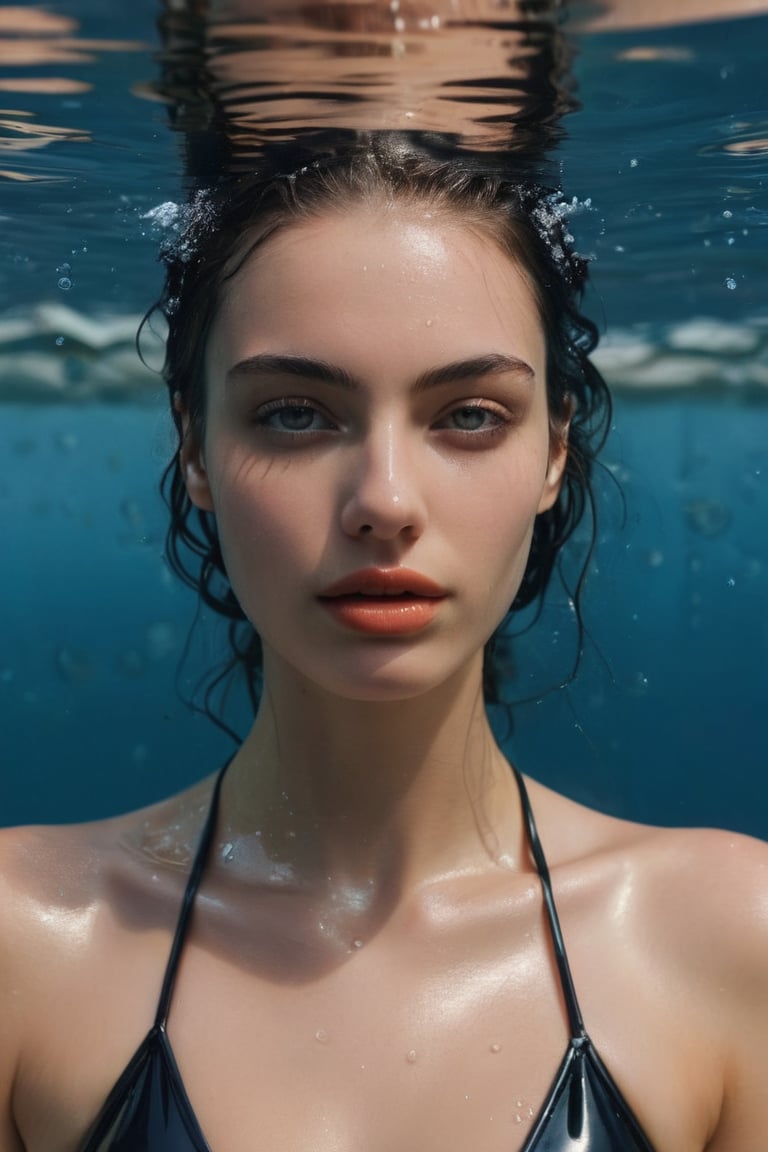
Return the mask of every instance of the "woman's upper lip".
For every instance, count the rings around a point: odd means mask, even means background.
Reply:
[[[342,577],[320,592],[320,598],[328,598],[359,594],[374,596],[380,595],[385,596],[411,593],[416,596],[436,598],[446,596],[448,592],[434,581],[419,572],[405,568],[382,569],[378,568],[366,568]]]

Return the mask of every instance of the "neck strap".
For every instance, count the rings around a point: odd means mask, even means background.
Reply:
[[[583,1038],[587,1036],[577,998],[554,899],[549,871],[539,836],[526,786],[522,776],[518,770],[513,767],[514,774],[518,785],[529,846],[541,882],[545,906],[562,989],[567,1011],[572,1039]]]
[[[186,937],[197,891],[205,868],[216,824],[221,786],[229,762],[228,760],[217,776],[212,793],[208,812],[200,837],[185,891],[165,972],[155,1019],[155,1026],[164,1027],[167,1021],[180,956]]]

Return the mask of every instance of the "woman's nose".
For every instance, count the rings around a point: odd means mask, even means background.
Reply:
[[[398,432],[391,424],[375,433],[371,433],[360,445],[358,458],[349,470],[340,521],[343,529],[350,536],[368,535],[385,540],[394,539],[402,534],[413,539],[421,535],[426,521],[426,508],[424,502],[424,462],[420,460],[412,445],[408,445],[406,435]]]

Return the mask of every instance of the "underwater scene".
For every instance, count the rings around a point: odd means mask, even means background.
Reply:
[[[514,622],[504,706],[493,719],[510,757],[526,774],[605,811],[653,824],[720,825],[768,838],[768,755],[761,726],[768,704],[768,85],[765,68],[768,17],[735,4],[679,6],[674,18],[647,6],[500,2],[261,3],[64,0],[0,8],[0,778],[0,824],[79,821],[146,804],[214,771],[233,750],[232,737],[202,714],[206,675],[225,659],[226,629],[173,574],[163,553],[167,516],[158,485],[176,445],[161,370],[163,330],[152,316],[136,334],[161,289],[158,249],[177,233],[186,199],[220,164],[243,171],[276,148],[295,142],[297,155],[326,132],[409,131],[493,158],[522,153],[562,194],[552,201],[591,267],[585,309],[602,335],[594,358],[614,391],[614,414],[598,481],[597,540],[583,595],[584,635],[579,637],[570,592],[588,541],[577,538],[564,568],[569,589],[554,581],[536,629],[525,612]],[[244,736],[250,719],[246,694],[231,691],[226,724]]]

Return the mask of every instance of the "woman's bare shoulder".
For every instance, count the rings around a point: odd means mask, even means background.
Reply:
[[[652,955],[661,956],[671,965],[679,964],[689,976],[725,991],[737,1001],[752,1001],[759,993],[768,1019],[768,843],[747,835],[713,828],[672,828],[647,825],[619,819],[589,808],[533,783],[530,791],[553,874],[559,873],[567,889],[599,892],[614,901],[620,894],[625,923]]]
[[[768,843],[744,834],[716,828],[686,828],[649,825],[618,818],[579,803],[532,781],[530,787],[533,806],[552,867],[577,868],[604,862],[621,863],[623,870],[632,872],[633,881],[657,901],[663,895],[662,907],[675,913],[685,910],[687,919],[700,917],[706,921],[709,910],[734,919],[733,930],[739,929],[747,907],[753,908],[752,922],[768,919]]]
[[[4,972],[4,986],[8,987],[9,967],[19,974],[34,972],[37,967],[52,968],[60,957],[69,957],[87,950],[104,920],[128,923],[138,917],[151,926],[153,919],[162,919],[165,901],[178,900],[178,894],[193,855],[210,792],[210,782],[206,781],[163,802],[116,817],[80,824],[17,827],[0,830],[0,963]]]

